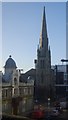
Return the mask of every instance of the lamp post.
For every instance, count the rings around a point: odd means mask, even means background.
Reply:
[[[50,98],[48,98],[48,108],[50,108]]]
[[[49,116],[50,111],[49,113],[50,109],[50,96],[48,99],[48,119],[50,115]]]
[[[57,66],[56,64],[54,69],[55,71],[55,84],[57,84],[57,77],[58,73]],[[58,92],[56,86],[55,89],[55,100],[58,100]]]
[[[50,98],[48,98],[48,112],[50,109]]]

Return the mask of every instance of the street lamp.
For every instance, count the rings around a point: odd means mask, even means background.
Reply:
[[[50,98],[48,98],[48,108],[50,108]]]
[[[68,59],[61,59],[61,62],[68,62]]]
[[[50,98],[48,98],[48,118],[50,117],[49,113],[50,114],[49,110],[50,112]]]

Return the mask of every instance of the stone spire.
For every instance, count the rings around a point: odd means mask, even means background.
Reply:
[[[52,83],[51,80],[51,56],[50,47],[48,43],[47,29],[46,20],[45,12],[45,8],[44,6],[43,14],[42,23],[41,34],[40,35],[39,46],[37,50],[37,60],[35,60],[36,70],[36,80],[35,85],[36,85],[35,89],[36,99],[40,100],[38,101],[44,101],[42,100],[46,101],[47,101],[47,100],[50,96],[50,87]]]
[[[42,25],[40,37],[40,48],[44,48],[47,49],[48,45],[47,30],[46,23],[45,8],[45,6],[43,12]]]

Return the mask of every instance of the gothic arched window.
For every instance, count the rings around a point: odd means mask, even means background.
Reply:
[[[44,75],[42,71],[41,76],[41,83],[45,82],[44,81]]]
[[[17,83],[17,78],[14,78],[14,85],[18,84]]]
[[[45,66],[44,60],[41,60],[40,63],[40,67],[43,69]]]

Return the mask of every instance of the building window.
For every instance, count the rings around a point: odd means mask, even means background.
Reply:
[[[44,60],[41,60],[40,63],[40,67],[43,68],[44,68],[45,64],[44,65]]]
[[[27,95],[28,93],[28,88],[24,88],[24,95]]]
[[[3,89],[2,92],[2,98],[6,98],[7,96],[7,89]]]
[[[7,93],[8,91],[6,89],[6,96],[7,98]]]
[[[67,75],[68,74],[64,73],[64,80],[67,80]]]
[[[42,65],[44,69],[45,63],[44,65],[44,60],[42,60]]]
[[[66,86],[66,91],[68,91],[68,86]]]
[[[14,78],[14,83],[16,86],[17,82],[17,78]]]
[[[14,95],[18,95],[18,89],[16,87],[14,90]]]
[[[23,95],[23,89],[21,88],[19,88],[20,95]]]
[[[44,80],[44,76],[42,71],[41,76],[41,82],[42,84]]]
[[[31,87],[30,90],[30,95],[32,95],[32,91],[33,92]]]

